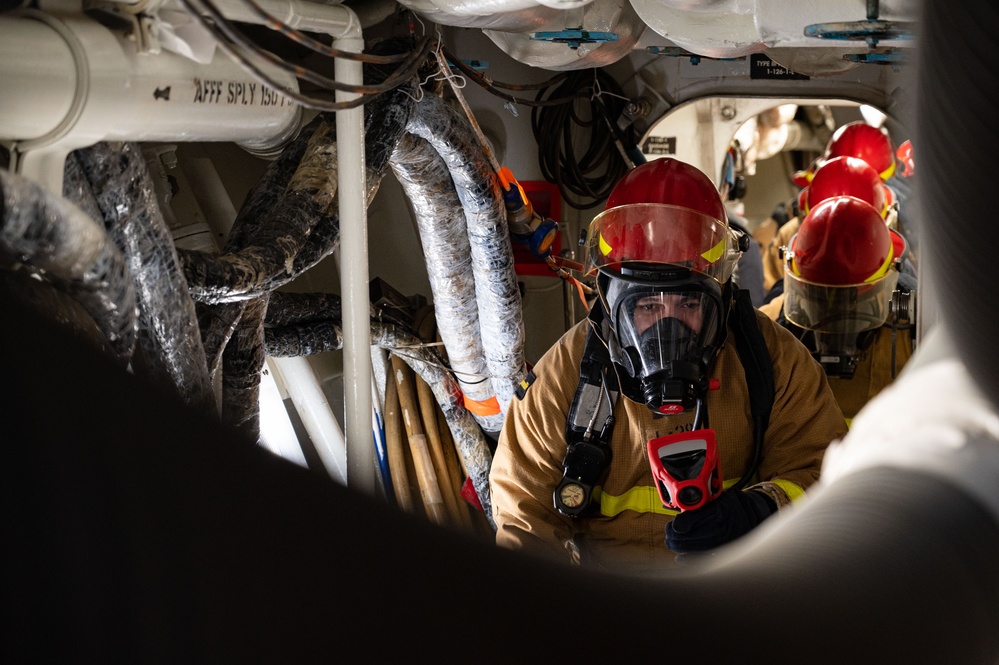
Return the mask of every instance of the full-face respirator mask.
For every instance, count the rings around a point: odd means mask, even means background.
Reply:
[[[677,269],[667,273],[626,270],[619,276],[602,275],[599,282],[609,330],[608,346],[611,359],[618,369],[622,392],[634,401],[645,404],[657,414],[676,414],[690,409],[706,394],[708,368],[724,337],[724,311],[722,289],[714,280],[683,269]]]

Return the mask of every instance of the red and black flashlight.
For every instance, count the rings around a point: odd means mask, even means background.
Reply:
[[[647,449],[652,471],[662,503],[665,507],[680,511],[693,510],[718,497],[722,490],[722,478],[715,434],[712,429],[700,429],[656,438],[648,442]]]

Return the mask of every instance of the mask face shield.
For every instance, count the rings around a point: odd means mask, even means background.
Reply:
[[[789,321],[800,327],[813,331],[814,342],[813,355],[830,377],[849,379],[853,377],[864,338],[869,339],[870,332],[886,323],[893,292],[898,280],[898,272],[892,271],[883,278],[871,284],[832,286],[812,284],[792,274],[785,274],[784,314]]]
[[[693,406],[697,396],[696,387],[702,383],[707,365],[717,348],[722,326],[721,290],[713,280],[690,281],[676,286],[657,286],[629,283],[622,280],[611,280],[607,293],[607,301],[618,349],[615,360],[629,376],[641,382],[642,400],[652,409],[660,413],[679,413]]]
[[[881,279],[872,283],[849,285],[823,285],[811,283],[789,272],[785,273],[784,315],[790,322],[802,328],[819,332],[839,334],[854,334],[878,328],[885,323],[889,314],[889,304],[898,280],[898,273],[892,270]]]

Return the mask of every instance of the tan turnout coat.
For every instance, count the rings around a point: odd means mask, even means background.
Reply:
[[[489,475],[497,544],[565,561],[577,561],[609,570],[637,573],[660,570],[676,558],[664,545],[664,527],[675,513],[664,508],[655,488],[645,446],[648,440],[691,427],[693,413],[663,417],[621,395],[616,404],[610,471],[599,491],[599,515],[575,519],[561,515],[553,506],[553,490],[562,477],[566,418],[579,381],[579,370],[588,324],[586,319],[569,330],[539,361],[534,369],[537,378],[522,399],[512,399]],[[757,317],[772,358],[776,393],[757,481],[781,506],[800,495],[817,480],[826,445],[847,433],[845,422],[822,369],[797,339],[757,311]],[[745,375],[729,329],[729,340],[718,354],[711,376],[720,380],[718,389],[710,392],[707,401],[709,424],[716,433],[725,485],[732,485],[747,470],[753,450],[752,425]]]

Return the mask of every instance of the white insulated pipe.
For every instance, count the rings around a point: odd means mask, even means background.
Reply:
[[[372,437],[371,360],[368,248],[365,192],[364,127],[363,106],[336,112],[340,238],[340,275],[342,304],[345,424],[349,486],[374,497],[377,491],[376,463]],[[364,48],[361,24],[352,10],[341,5],[326,5],[296,0],[258,0],[258,4],[270,15],[299,30],[324,33],[333,37],[332,46],[337,49],[360,53]],[[350,85],[363,85],[363,66],[361,62],[338,58],[334,64],[334,76],[338,82]],[[232,20],[259,23],[261,18],[240,0],[219,0],[216,4],[225,16]],[[357,93],[337,91],[334,98],[339,103],[357,98]]]
[[[334,38],[360,38],[362,30],[360,22],[353,10],[338,4],[328,4],[298,0],[256,0],[256,4],[268,14],[292,28],[302,31],[326,34]],[[249,5],[241,0],[214,0],[213,4],[229,19],[233,21],[258,24],[264,23]],[[363,45],[356,52],[363,50]],[[334,44],[334,48],[342,48]]]
[[[343,372],[345,407],[345,426],[348,451],[348,473],[351,487],[374,496],[377,490],[376,458],[372,440],[372,401],[370,388],[372,379],[368,248],[366,208],[366,193],[363,105],[356,108],[336,111],[338,162],[338,189],[340,232],[339,265],[344,345]],[[364,82],[362,63],[340,58],[335,60],[334,76],[338,82],[360,85]],[[361,52],[364,44],[359,25],[355,35],[334,39],[333,47],[347,51]],[[338,90],[335,95],[337,103],[356,99],[357,94]]]
[[[261,372],[260,398],[260,443],[273,453],[304,468],[308,468],[308,464],[293,425],[284,404],[275,374],[274,359],[270,357],[265,364],[265,371]]]
[[[0,139],[13,142],[17,171],[57,192],[61,191],[63,162],[69,152],[104,140],[139,141],[233,141],[251,150],[266,150],[281,146],[298,130],[302,109],[260,83],[221,52],[206,66],[172,53],[139,54],[132,42],[84,15],[50,15],[32,9],[0,15],[0,80],[4,80],[4,94],[0,96]],[[271,74],[294,90],[298,87],[293,76],[276,70]]]
[[[332,479],[344,485],[348,485],[347,451],[343,432],[334,416],[320,382],[307,357],[290,357],[268,358],[268,366],[274,370],[292,401],[327,472]],[[368,448],[374,448],[371,439],[370,410],[365,434]]]

